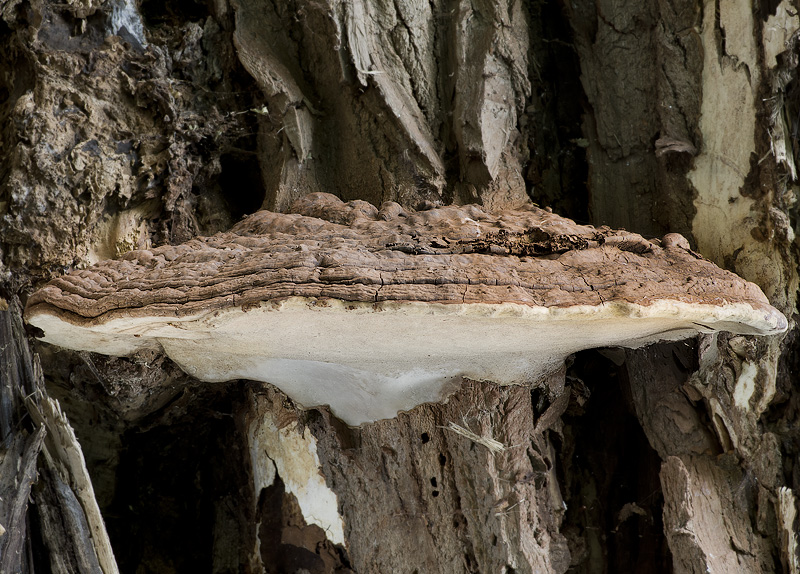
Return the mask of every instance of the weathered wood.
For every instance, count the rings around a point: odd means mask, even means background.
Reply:
[[[744,337],[707,337],[701,348],[702,369],[698,369],[694,348],[684,344],[660,345],[626,353],[627,381],[636,411],[647,437],[663,461],[660,476],[664,497],[664,531],[673,553],[676,572],[721,571],[773,572],[776,567],[768,547],[779,546],[787,564],[794,541],[785,535],[784,515],[790,507],[782,506],[779,494],[782,480],[774,468],[780,457],[776,436],[753,424],[754,418],[749,406],[732,404],[730,387],[736,383],[728,377],[716,377],[715,373],[733,373],[732,356],[722,355],[718,350],[736,349],[754,359],[756,343],[745,344]],[[709,404],[712,420],[709,425],[698,405]],[[739,376],[748,377],[746,366]],[[751,376],[756,377],[757,369],[753,368]]]
[[[34,434],[26,436],[21,433],[9,436],[9,447],[0,452],[0,508],[0,525],[3,529],[0,533],[0,572],[10,574],[31,572],[33,566],[30,562],[30,536],[28,514],[31,486],[37,479],[36,461],[42,446],[45,432],[43,428],[39,428]]]
[[[4,574],[26,573],[33,570],[32,552],[42,552],[42,548],[33,548],[28,505],[32,493],[38,510],[41,529],[36,538],[44,541],[53,572],[69,572],[114,574],[118,572],[77,439],[57,403],[47,396],[38,359],[29,349],[22,322],[22,308],[14,298],[6,310],[0,310],[0,394],[2,398],[3,432],[0,455],[0,523],[6,531],[0,534],[0,571]]]
[[[45,464],[51,474],[47,487],[50,492],[49,505],[51,509],[48,518],[44,512],[41,520],[45,523],[53,523],[59,512],[63,525],[63,532],[58,529],[44,530],[43,535],[51,551],[51,563],[75,564],[79,572],[89,572],[101,569],[104,574],[118,574],[117,566],[102,516],[99,509],[80,445],[58,402],[43,394],[38,402],[27,398],[29,412],[34,422],[47,430],[45,441]],[[73,553],[74,561],[65,557],[67,552]]]
[[[33,374],[33,365],[21,321],[21,307],[15,298],[8,304],[0,297],[0,397],[0,528],[0,572],[11,574],[32,572],[33,565],[30,561],[30,538],[28,514],[28,505],[31,486],[37,479],[36,462],[42,446],[45,432],[42,428],[32,427],[26,417],[24,397],[38,389],[37,381]]]
[[[39,513],[41,528],[41,536],[49,552],[50,564],[53,573],[100,574],[104,572],[99,562],[92,535],[84,510],[75,493],[60,477],[59,473],[50,468],[43,468],[41,472],[42,481],[34,491],[34,498]]]

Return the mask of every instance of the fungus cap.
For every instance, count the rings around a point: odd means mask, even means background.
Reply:
[[[613,346],[634,347],[721,330],[744,334],[767,335],[785,331],[787,322],[757,287],[697,256],[679,241],[651,242],[633,233],[579,225],[536,207],[492,215],[475,206],[447,207],[415,212],[387,203],[380,209],[361,201],[345,203],[328,194],[311,194],[295,203],[292,215],[261,211],[244,219],[229,231],[177,245],[135,252],[56,279],[31,296],[26,311],[26,321],[44,331],[43,340],[63,347],[122,356],[146,349],[162,350],[191,376],[206,381],[249,379],[272,383],[305,407],[329,404],[334,414],[352,426],[392,416],[422,403],[443,400],[464,377],[506,384],[531,382],[560,367],[567,356],[582,349]]]

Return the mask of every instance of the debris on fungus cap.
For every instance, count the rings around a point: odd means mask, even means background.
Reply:
[[[567,356],[582,349],[613,346],[634,347],[721,330],[742,334],[776,334],[786,329],[786,318],[770,305],[759,288],[699,257],[679,235],[652,242],[632,233],[584,226],[535,207],[491,215],[476,206],[453,206],[414,212],[389,202],[379,209],[363,201],[344,202],[329,194],[312,194],[297,201],[290,214],[261,211],[247,217],[229,231],[177,245],[137,251],[55,279],[29,298],[26,321],[44,331],[43,340],[63,347],[121,356],[145,349],[162,350],[190,375],[207,382],[247,379],[272,383],[305,407],[329,405],[335,415],[351,425],[392,417],[421,403],[443,400],[464,377],[507,384],[532,382],[560,367]]]

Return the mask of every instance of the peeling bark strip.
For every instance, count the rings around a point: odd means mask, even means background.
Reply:
[[[392,417],[419,404],[443,400],[464,377],[506,384],[532,382],[562,366],[565,357],[579,350],[603,346],[639,347],[659,340],[687,338],[700,331],[725,330],[755,335],[784,331],[787,322],[755,286],[685,250],[675,238],[666,238],[665,249],[636,235],[580,225],[534,207],[491,216],[474,205],[408,212],[391,202],[378,209],[362,200],[347,203],[327,194],[312,194],[295,203],[293,215],[261,211],[226,233],[147,251],[137,251],[55,280],[29,298],[27,321],[44,331],[43,340],[70,348],[123,356],[144,349],[163,350],[189,374],[207,382],[245,378],[275,384],[304,406],[330,405],[335,414],[350,425]]]

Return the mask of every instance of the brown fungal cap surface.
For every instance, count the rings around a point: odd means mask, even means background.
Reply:
[[[312,194],[295,203],[292,215],[262,211],[248,217],[227,232],[177,245],[135,252],[53,280],[29,299],[26,320],[45,331],[44,340],[65,347],[122,355],[144,348],[162,348],[189,373],[204,380],[255,379],[274,383],[304,405],[331,404],[334,411],[351,425],[383,417],[440,397],[448,383],[464,376],[506,383],[529,381],[558,365],[570,352],[598,346],[638,346],[662,339],[684,338],[700,331],[723,330],[749,334],[772,334],[786,329],[786,318],[770,306],[758,287],[698,257],[672,237],[663,248],[635,234],[583,226],[538,208],[489,215],[476,206],[449,207],[413,212],[392,203],[378,208],[361,201],[346,203],[328,194]]]

